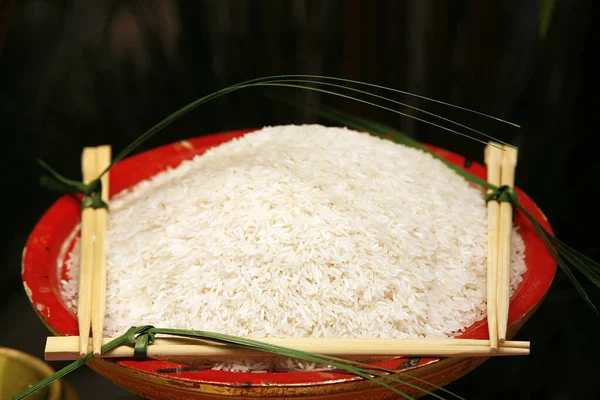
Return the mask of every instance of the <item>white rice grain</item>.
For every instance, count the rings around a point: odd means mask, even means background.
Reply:
[[[436,338],[453,336],[484,316],[486,292],[487,218],[483,193],[429,154],[358,132],[316,125],[290,126],[269,127],[221,145],[196,158],[141,183],[111,201],[107,252],[106,336],[120,335],[132,325],[149,324],[162,327],[192,328],[251,337],[280,336]],[[292,360],[263,359],[222,361],[215,368],[234,370],[308,369],[316,366]],[[511,287],[516,288],[525,269],[523,243],[518,233],[513,233]],[[63,297],[74,305],[78,255],[74,250],[68,263],[70,282],[63,285]]]

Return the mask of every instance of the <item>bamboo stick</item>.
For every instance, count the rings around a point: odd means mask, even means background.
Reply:
[[[499,231],[500,206],[497,201],[492,200],[487,203],[488,233],[487,277],[487,314],[490,348],[494,350],[498,348],[498,324],[497,315],[498,311],[497,298],[497,286],[499,239]],[[491,142],[486,147],[484,151],[484,161],[487,167],[487,180],[491,185],[500,186],[501,176],[502,148],[500,144]]]
[[[78,309],[78,324],[80,337],[79,350],[79,354],[83,357],[87,352],[87,344],[90,332],[91,318],[92,278],[92,274],[94,259],[94,248],[93,244],[96,221],[94,210],[90,208],[86,208],[82,211],[81,222],[81,260],[79,282]],[[96,178],[96,149],[87,147],[83,149],[82,158],[82,171],[83,181],[86,185]]]
[[[500,236],[499,240],[498,271],[498,337],[501,342],[506,340],[510,294],[510,269],[511,243],[513,211],[512,204],[505,202],[501,202],[500,207],[500,217],[499,228]],[[517,151],[515,148],[504,146],[504,150],[501,171],[501,185],[504,186],[514,187],[515,172],[517,161]]]
[[[506,341],[494,351],[490,347],[489,340],[457,339],[420,339],[416,340],[398,339],[303,338],[261,338],[256,340],[270,344],[292,348],[297,350],[337,356],[343,355],[350,356],[365,355],[388,356],[393,355],[435,357],[479,357],[519,355],[528,355],[530,351],[530,343],[521,341]],[[172,337],[156,338],[154,343],[148,346],[147,355],[151,358],[180,357],[196,357],[265,356],[265,353],[221,344],[214,344],[195,339]],[[78,357],[77,346],[79,338],[72,336],[63,337],[48,337],[45,350],[45,359],[49,361],[70,360]],[[132,347],[122,345],[99,356],[106,358],[132,357],[134,352]],[[104,338],[101,343],[105,344],[114,339],[109,338]]]
[[[101,350],[103,334],[106,297],[106,249],[105,242],[108,220],[108,210],[104,208],[99,208],[95,210],[96,222],[96,232],[94,246],[93,283],[92,292],[91,323],[93,343],[93,351],[96,356],[100,354]],[[111,146],[100,146],[96,148],[97,154],[96,176],[100,175],[111,163]],[[103,201],[108,204],[109,196],[109,174],[107,171],[101,178],[102,188],[102,192],[101,196]]]

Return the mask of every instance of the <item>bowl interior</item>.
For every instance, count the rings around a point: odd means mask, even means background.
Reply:
[[[0,398],[13,398],[30,386],[51,375],[55,372],[47,363],[29,354],[17,349],[2,347],[0,345],[0,383]],[[54,381],[48,386],[30,395],[31,400],[59,400],[63,391],[63,381],[59,379]]]
[[[80,204],[78,199],[72,196],[63,196],[51,206],[38,222],[31,233],[23,252],[23,264],[22,277],[25,290],[34,308],[49,330],[58,335],[78,335],[76,316],[65,305],[60,294],[60,281],[68,278],[60,261],[66,249],[73,245],[75,229],[80,221]],[[153,360],[142,361],[122,360],[110,360],[121,366],[145,373],[167,377],[205,382],[231,384],[314,384],[355,379],[352,375],[327,372],[284,372],[262,373],[235,372],[201,369],[178,363]],[[183,161],[203,153],[209,148],[245,134],[252,130],[240,130],[211,135],[173,143],[128,158],[116,164],[111,171],[111,196],[165,169],[177,166]],[[530,314],[542,300],[552,281],[556,268],[556,264],[529,222],[522,214],[517,212],[514,224],[518,226],[526,247],[525,258],[527,269],[523,276],[523,280],[510,302],[509,326],[514,325]],[[464,157],[437,147],[427,146],[438,155],[480,177],[485,179],[485,168],[476,162],[466,166]],[[432,358],[397,358],[374,364],[387,368],[399,370],[421,366],[438,361]],[[516,190],[522,204],[546,229],[551,230],[548,221],[531,199],[517,187]],[[481,339],[487,338],[487,323],[484,319],[467,328],[461,337]]]

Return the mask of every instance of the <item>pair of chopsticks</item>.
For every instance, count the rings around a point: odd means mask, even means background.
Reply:
[[[106,261],[105,241],[108,219],[108,210],[104,208],[95,209],[88,207],[82,210],[81,235],[81,258],[78,307],[79,343],[79,356],[83,357],[87,354],[90,331],[90,325],[92,332],[92,345],[94,354],[99,355],[101,351],[103,332],[105,305],[106,275],[105,267]],[[82,172],[84,184],[88,184],[99,176],[111,164],[111,147],[107,146],[85,147],[82,154]],[[109,190],[109,177],[107,172],[101,177],[102,189],[101,199],[108,204]]]
[[[392,339],[370,338],[362,339],[342,338],[252,338],[264,343],[292,348],[297,350],[335,356],[388,356],[392,355],[432,357],[477,357],[525,355],[530,354],[530,343],[525,341],[506,341],[495,350],[491,349],[489,340],[463,339]],[[157,339],[147,347],[147,356],[151,358],[186,357],[222,357],[239,356],[244,357],[265,356],[265,353],[227,345],[212,343],[198,339],[167,337]],[[71,360],[79,357],[77,336],[49,337],[46,344],[45,359],[49,361]],[[132,357],[135,351],[131,346],[122,345],[100,355],[104,358]],[[103,344],[108,343],[112,338],[104,338]]]
[[[510,287],[510,269],[511,243],[513,210],[511,203],[492,200],[487,203],[488,229],[487,289],[487,312],[490,348],[494,350],[498,349],[499,343],[505,342],[507,333]],[[487,181],[496,186],[505,186],[514,187],[515,175],[517,160],[517,149],[512,147],[491,142],[485,147],[484,160],[487,167]]]

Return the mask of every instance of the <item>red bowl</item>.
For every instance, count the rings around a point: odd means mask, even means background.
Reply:
[[[371,382],[348,374],[333,372],[296,372],[254,373],[202,370],[183,364],[164,361],[134,361],[129,359],[91,360],[88,365],[102,375],[131,391],[149,399],[241,398],[281,398],[300,397],[314,399],[368,398],[372,399],[395,398],[393,393]],[[51,332],[56,335],[78,335],[76,316],[66,307],[60,295],[60,279],[68,279],[63,268],[58,268],[59,256],[62,249],[73,241],[72,233],[80,221],[80,202],[72,196],[63,196],[48,209],[31,232],[23,252],[22,276],[24,287],[34,309]],[[516,212],[515,220],[526,246],[525,259],[527,267],[523,280],[510,302],[508,337],[513,337],[542,301],[552,282],[556,269],[556,264],[529,222],[521,213]],[[200,137],[163,146],[128,158],[116,164],[111,171],[111,196],[167,168],[177,166],[183,161],[203,153],[209,148],[245,134],[252,130],[239,130]],[[465,374],[483,362],[486,358],[397,358],[375,364],[390,369],[406,371],[432,383],[443,386]],[[480,177],[485,178],[485,168],[476,162],[465,168],[463,156],[428,145],[438,155]],[[522,205],[547,229],[551,230],[546,218],[532,200],[516,187]],[[483,319],[466,329],[463,338],[487,339],[487,322]],[[420,394],[408,387],[401,388],[417,398]]]

